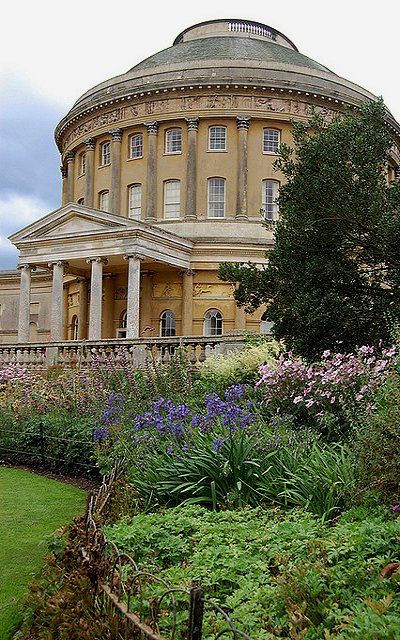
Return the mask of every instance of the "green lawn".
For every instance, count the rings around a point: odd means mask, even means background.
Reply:
[[[85,493],[77,488],[26,471],[0,467],[0,640],[8,640],[20,621],[20,606],[28,587],[41,567],[46,550],[46,545],[41,543],[45,537],[61,526],[66,524],[84,509]]]

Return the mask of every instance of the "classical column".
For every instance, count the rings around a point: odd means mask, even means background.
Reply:
[[[154,121],[146,124],[148,135],[147,184],[146,205],[146,221],[155,221],[157,217],[157,213],[156,209],[157,203],[157,153],[157,144],[158,122]]]
[[[138,338],[139,336],[140,299],[140,262],[144,258],[137,254],[123,256],[128,262],[128,280],[127,303],[127,329],[126,338]]]
[[[88,336],[89,340],[101,340],[102,316],[102,301],[103,293],[102,289],[103,285],[103,265],[108,263],[108,259],[101,257],[97,257],[93,258],[87,259],[87,263],[91,264],[91,275],[90,298],[89,332]]]
[[[111,169],[112,173],[111,180],[111,213],[120,214],[121,198],[121,151],[122,129],[114,129],[110,131],[112,137],[111,152]]]
[[[30,306],[31,284],[31,272],[36,268],[34,266],[27,264],[22,264],[17,266],[21,273],[20,284],[19,309],[18,326],[18,342],[29,342],[30,336]]]
[[[62,206],[64,206],[67,202],[67,186],[68,188],[67,182],[68,170],[66,166],[60,166],[60,168],[62,179]]]
[[[67,169],[67,183],[66,196],[67,202],[73,202],[74,198],[74,162],[75,154],[73,151],[69,151],[66,155]]]
[[[103,278],[104,284],[104,300],[103,329],[102,338],[114,338],[114,304],[115,282],[115,276],[111,273],[106,273]]]
[[[69,284],[63,284],[62,311],[62,340],[68,340],[69,337],[68,332],[68,304]]]
[[[88,284],[87,279],[82,277],[78,281],[79,304],[78,321],[78,339],[82,340],[86,339],[87,335],[87,328],[88,306]]]
[[[63,287],[64,267],[68,265],[68,263],[61,261],[48,263],[49,268],[52,268],[53,275],[51,299],[50,337],[52,341],[59,341],[62,339],[63,317]]]
[[[85,198],[84,202],[87,207],[94,207],[94,174],[95,166],[94,168],[95,156],[95,137],[90,137],[85,141],[86,147],[85,177],[86,178],[85,193]]]
[[[196,205],[197,183],[197,172],[196,168],[197,152],[197,135],[199,124],[199,119],[197,116],[192,118],[186,118],[188,133],[187,169],[186,176],[186,194],[185,217],[187,219],[196,219]]]
[[[195,271],[189,269],[182,272],[182,336],[188,336],[193,335],[193,278]]]
[[[153,272],[147,271],[142,271],[142,283],[141,290],[142,292],[140,308],[140,327],[142,332],[146,327],[151,326],[152,320],[152,309],[153,287]]]
[[[236,219],[247,219],[248,215],[247,208],[247,186],[248,164],[248,131],[250,118],[246,117],[237,117],[238,137],[238,185],[237,198]]]

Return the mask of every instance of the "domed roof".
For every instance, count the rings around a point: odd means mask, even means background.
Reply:
[[[325,97],[338,102],[358,105],[367,100],[376,99],[374,95],[357,85],[340,77],[324,66],[299,52],[294,44],[284,34],[266,25],[250,21],[222,19],[201,23],[188,28],[177,37],[172,46],[153,55],[136,65],[127,72],[95,86],[79,98],[65,118],[60,122],[56,130],[56,140],[70,120],[89,111],[128,97],[136,97],[156,91],[171,89],[202,87],[258,88],[296,92]]]

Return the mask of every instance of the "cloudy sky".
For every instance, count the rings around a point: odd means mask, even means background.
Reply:
[[[287,0],[275,3],[258,0],[204,0],[200,3],[156,0],[151,3],[116,0],[107,4],[92,0],[69,0],[65,3],[43,0],[16,0],[2,9],[2,33],[0,41],[0,269],[14,268],[17,262],[17,254],[7,239],[10,234],[57,207],[60,201],[60,187],[59,156],[53,140],[53,130],[58,121],[81,94],[96,83],[125,71],[153,53],[171,45],[175,36],[186,27],[197,22],[222,17],[242,18],[260,21],[276,28],[293,40],[301,52],[318,61],[337,73],[384,97],[387,106],[400,121],[400,85],[398,72],[400,0],[388,0],[382,5],[361,0],[335,0],[329,3],[318,0]]]

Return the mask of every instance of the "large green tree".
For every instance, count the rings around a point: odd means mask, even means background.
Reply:
[[[387,121],[387,113],[382,101],[365,103],[360,110],[353,110],[327,124],[318,116],[314,116],[307,125],[296,123],[293,130],[294,148],[283,145],[274,167],[283,172],[288,182],[281,187],[279,199],[279,219],[274,225],[275,247],[268,252],[268,264],[262,269],[253,264],[222,263],[219,272],[220,279],[237,283],[235,297],[238,304],[251,312],[264,304],[268,304],[268,318],[274,322],[273,332],[276,338],[283,339],[287,347],[308,358],[315,358],[325,349],[349,350],[360,344],[389,341],[394,323],[400,319],[400,181],[388,182],[386,169],[390,161],[393,139]]]

